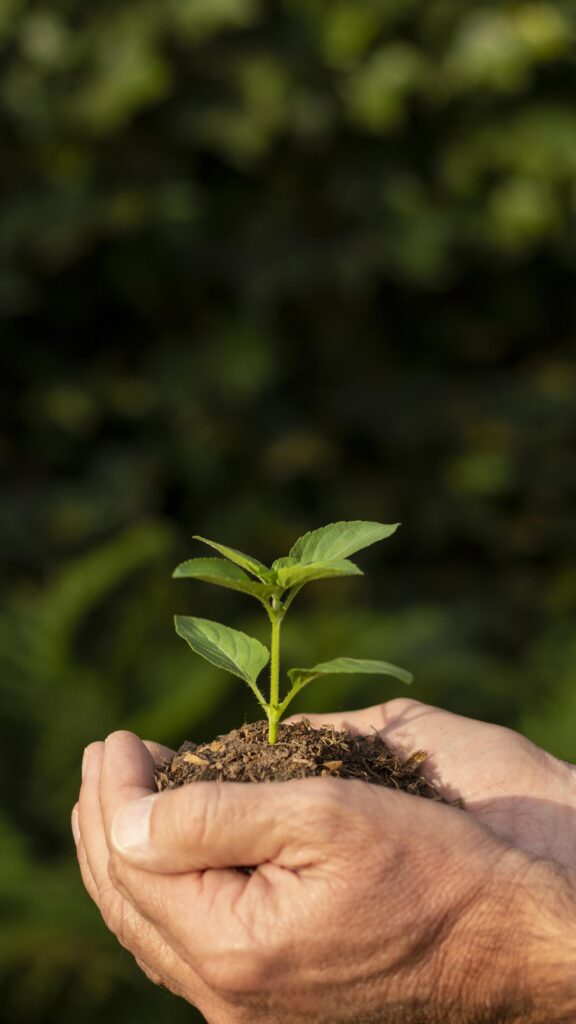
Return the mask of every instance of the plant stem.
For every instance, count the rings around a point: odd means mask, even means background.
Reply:
[[[280,717],[279,702],[280,650],[280,632],[283,615],[283,609],[277,607],[274,601],[270,610],[271,631],[270,684],[269,707],[269,732],[268,739],[270,744],[276,744],[278,723]]]

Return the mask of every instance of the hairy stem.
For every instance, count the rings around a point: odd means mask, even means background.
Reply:
[[[284,611],[273,603],[270,613],[271,627],[270,687],[268,716],[269,720],[269,734],[268,739],[270,744],[276,743],[278,722],[281,714],[279,706],[280,648],[280,630]]]

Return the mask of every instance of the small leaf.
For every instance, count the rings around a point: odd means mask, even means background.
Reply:
[[[346,558],[355,552],[393,534],[400,524],[384,524],[367,521],[344,521],[327,525],[304,535],[296,541],[290,552],[290,556],[305,564],[318,561],[332,561]]]
[[[411,673],[393,664],[381,660],[359,659],[342,657],[326,662],[320,663],[309,669],[296,668],[289,670],[288,675],[294,687],[300,689],[316,678],[334,674],[381,674],[395,677],[408,685],[414,680]]]
[[[272,563],[271,569],[276,572],[280,569],[292,566],[299,564],[299,559],[288,556],[284,556],[277,559]]]
[[[268,662],[270,657],[268,649],[258,640],[222,624],[205,619],[187,616],[175,616],[175,631],[184,639],[194,651],[212,664],[237,676],[254,688],[259,674]]]
[[[254,581],[237,565],[220,558],[197,558],[188,560],[177,566],[173,573],[173,578],[194,578],[245,593],[264,600],[271,592],[273,588]]]
[[[288,555],[277,559],[273,562],[265,577],[263,576],[267,584],[272,585],[277,593],[280,594],[282,589],[278,582],[278,570],[285,567],[299,564],[297,559],[290,558]]]
[[[315,562],[304,564],[295,561],[294,565],[277,569],[277,581],[279,585],[286,588],[325,578],[344,576],[363,575],[362,570],[352,562],[348,560],[337,560],[329,562]]]
[[[267,583],[270,571],[265,565],[256,559],[237,550],[207,539],[198,535],[194,535],[194,539],[197,539],[217,550],[226,558],[230,561],[251,573],[261,580]]]

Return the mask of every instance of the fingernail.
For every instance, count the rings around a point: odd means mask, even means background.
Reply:
[[[85,776],[88,760],[88,748],[85,748],[82,761],[81,776],[83,781]]]
[[[78,811],[75,806],[72,812],[71,822],[71,826],[75,843],[77,846],[80,839],[79,817]]]
[[[127,804],[117,812],[112,824],[111,837],[114,844],[120,852],[130,852],[138,850],[142,851],[146,849],[150,836],[150,822],[153,805],[160,794],[153,794]]]

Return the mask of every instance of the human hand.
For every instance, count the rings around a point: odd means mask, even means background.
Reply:
[[[572,887],[558,870],[507,846],[465,812],[363,783],[329,779],[306,779],[288,783],[256,785],[199,783],[152,796],[152,756],[133,734],[118,733],[91,747],[79,805],[79,858],[84,881],[109,926],[149,975],[200,1008],[210,1024],[247,1024],[259,1019],[274,1024],[477,1024],[490,1021],[547,1024],[575,1019],[576,995],[566,979],[572,977],[573,947],[568,937],[576,919]],[[123,816],[150,809],[147,845],[127,847],[120,831]],[[239,865],[256,868],[250,876],[234,869]]]
[[[552,859],[570,869],[576,870],[576,768],[552,756],[519,734],[507,728],[470,719],[409,699],[401,698],[358,711],[339,714],[293,716],[289,721],[306,717],[314,727],[331,724],[336,728],[369,735],[375,730],[400,757],[407,757],[418,749],[425,749],[429,754],[420,771],[449,800],[462,799],[467,811],[495,834],[513,845],[533,854]]]

